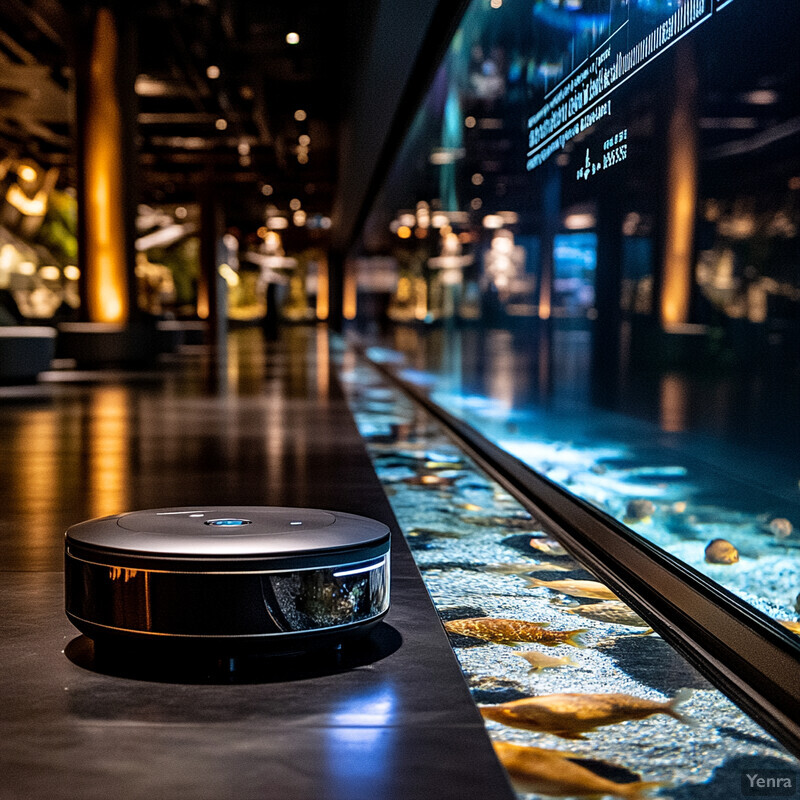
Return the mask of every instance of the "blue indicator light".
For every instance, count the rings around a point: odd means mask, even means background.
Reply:
[[[239,519],[213,519],[205,522],[204,524],[213,526],[226,527],[233,527],[251,524],[251,520]]]

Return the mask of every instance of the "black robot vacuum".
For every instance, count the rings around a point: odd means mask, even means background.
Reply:
[[[131,512],[87,521],[68,528],[65,539],[66,614],[76,627],[95,642],[179,643],[219,649],[270,652],[299,652],[364,634],[387,614],[390,602],[390,533],[387,525],[361,516],[325,510],[272,507],[219,507],[215,508],[172,508]]]

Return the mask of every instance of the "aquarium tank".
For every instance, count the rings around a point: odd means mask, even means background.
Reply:
[[[800,650],[800,238],[800,66],[793,32],[800,29],[800,4],[787,0],[764,4],[749,0],[471,0],[390,163],[350,258],[349,276],[358,276],[359,306],[346,334],[374,363],[574,498],[590,506],[783,631],[789,649]],[[355,401],[390,495],[397,503],[403,479],[416,486],[425,462],[441,508],[455,494],[455,517],[470,519],[473,530],[410,521],[407,533],[445,620],[522,615],[519,597],[546,597],[568,608],[588,602],[555,589],[556,582],[591,579],[559,551],[549,552],[550,575],[524,569],[515,556],[535,557],[537,536],[559,547],[540,526],[490,504],[447,460],[447,448],[415,445],[414,429],[377,389]],[[480,623],[453,639],[480,703],[520,699],[522,690],[502,665],[480,683],[473,656]],[[449,596],[442,583],[454,563],[471,574],[469,588]],[[514,598],[504,614],[496,581],[516,571]],[[507,549],[483,551],[485,528],[493,524]],[[370,263],[395,280],[371,294]],[[389,458],[387,441],[400,440],[400,455]],[[518,732],[503,742],[532,745]],[[531,669],[570,669],[567,661]],[[588,603],[616,602],[597,594]],[[717,781],[719,797],[733,790]],[[680,686],[658,696],[666,703]],[[552,656],[575,658],[561,647]],[[508,749],[508,764],[522,756]]]

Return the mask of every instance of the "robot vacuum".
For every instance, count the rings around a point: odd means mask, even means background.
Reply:
[[[387,614],[390,602],[390,531],[386,525],[358,515],[323,510],[274,507],[220,507],[212,508],[176,508],[136,511],[87,521],[68,528],[65,538],[66,614],[74,625],[94,642],[182,643],[220,649],[297,652],[337,643],[352,636],[363,635]]]

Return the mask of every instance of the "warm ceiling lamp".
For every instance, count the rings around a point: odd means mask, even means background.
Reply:
[[[295,32],[290,32],[286,34],[286,42],[291,45],[295,45],[299,43],[300,39],[299,34]]]
[[[220,70],[218,66],[214,65],[209,65],[206,70],[207,77],[212,80],[219,78],[220,74]]]
[[[307,112],[302,109],[297,109],[294,113],[294,120],[302,122],[307,118]]]

